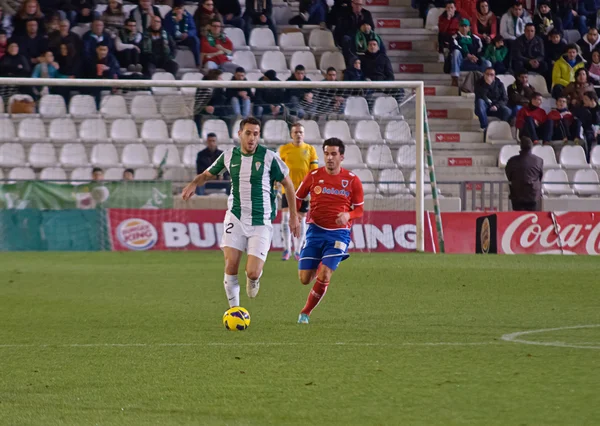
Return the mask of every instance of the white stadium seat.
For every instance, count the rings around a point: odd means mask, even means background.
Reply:
[[[425,170],[424,173],[424,185],[423,189],[425,195],[431,195],[432,193],[431,183],[429,174]],[[412,170],[409,180],[410,181],[409,186],[411,193],[415,194],[416,192],[416,170]]]
[[[155,166],[159,166],[165,157],[166,155],[166,161],[165,165],[168,167],[181,167],[181,161],[178,150],[176,146],[172,144],[159,144],[154,148],[152,158],[152,162]]]
[[[385,169],[380,172],[378,182],[378,188],[380,192],[388,195],[403,194],[407,194],[410,192],[405,183],[405,179],[403,174],[401,170],[393,168],[389,169]]]
[[[42,97],[39,102],[39,112],[42,117],[47,118],[63,117],[67,115],[67,110],[66,105],[64,99],[61,95],[57,95],[49,94]]]
[[[433,7],[428,10],[425,26],[426,29],[437,32],[440,29],[438,28],[439,16],[446,10],[443,8],[437,8]]]
[[[313,53],[309,51],[295,51],[292,55],[290,59],[290,69],[292,73],[297,65],[303,65],[306,71],[318,71],[315,58]]]
[[[342,73],[346,68],[346,64],[343,55],[339,52],[324,52],[321,57],[320,62],[320,69],[324,74],[328,68],[331,67],[335,68],[338,74],[338,78],[342,78]]]
[[[203,73],[197,72],[187,72],[182,76],[181,80],[184,81],[202,81],[204,77]],[[185,88],[181,88],[181,90],[182,94],[187,95],[195,95],[196,91],[196,88],[192,87],[183,87]]]
[[[354,145],[349,145],[345,147],[344,160],[342,166],[347,169],[360,169],[365,167],[364,160],[363,162],[362,154],[358,146]]]
[[[273,32],[269,28],[263,27],[256,27],[251,30],[249,40],[249,44],[252,50],[280,50],[276,43]]]
[[[69,113],[72,117],[81,119],[86,118],[94,118],[98,116],[96,107],[96,103],[93,97],[89,95],[83,95],[79,94],[71,97],[69,104]]]
[[[30,142],[43,142],[47,141],[46,129],[43,121],[39,118],[25,118],[19,123],[17,135],[21,141]]]
[[[171,136],[172,140],[176,143],[181,143],[185,144],[192,143],[192,144],[200,142],[201,140],[198,134],[197,124],[191,119],[177,119],[173,124],[171,130]]]
[[[102,143],[104,144],[97,144],[93,146],[90,158],[91,162],[94,166],[103,167],[115,167],[120,165],[120,163],[116,147],[111,144]]]
[[[376,169],[380,169],[393,168],[395,165],[393,157],[390,148],[386,145],[380,145],[373,145],[369,147],[367,152],[366,159],[366,163],[369,168]]]
[[[141,137],[143,141],[149,144],[157,144],[173,142],[172,141],[169,136],[168,129],[166,123],[162,120],[155,119],[151,119],[143,122],[141,133]]]
[[[334,137],[338,138],[342,140],[346,143],[355,143],[351,136],[349,127],[347,122],[340,120],[331,120],[326,122],[323,134],[324,139],[328,139]]]
[[[373,115],[379,118],[401,118],[398,104],[395,98],[388,96],[377,97],[373,106]]]
[[[232,141],[229,135],[229,130],[226,123],[222,120],[218,119],[210,119],[203,122],[202,127],[202,139],[206,140],[208,133],[215,133],[217,137],[217,141],[220,143],[231,143]]]
[[[151,180],[155,180],[157,176],[156,170],[152,168],[146,167],[142,168],[140,168],[135,170],[134,180],[139,181]]]
[[[308,44],[311,50],[315,52],[336,51],[338,50],[335,44],[332,32],[328,30],[315,29],[310,32]]]
[[[60,164],[64,167],[78,167],[89,166],[89,162],[87,156],[86,150],[83,144],[77,143],[67,143],[63,145],[60,151],[59,158]]]
[[[49,181],[55,183],[60,183],[62,184],[67,183],[67,177],[66,173],[62,168],[58,167],[45,167],[40,173],[39,179],[45,181]]]
[[[190,50],[186,49],[182,49],[178,48],[175,53],[175,60],[179,66],[179,70],[190,69],[197,69],[195,62],[194,54]]]
[[[237,51],[233,53],[232,59],[232,63],[236,64],[244,68],[246,72],[256,71],[258,68],[255,56],[253,52],[249,51]],[[227,79],[223,76],[223,80],[229,80]]]
[[[409,124],[405,121],[391,121],[386,124],[384,135],[385,140],[390,144],[394,145],[397,144],[406,144],[415,143],[415,140],[412,138],[411,131]]]
[[[279,45],[282,50],[287,52],[306,51],[311,49],[306,45],[303,33],[301,32],[290,32],[288,33],[283,33],[279,34]]]
[[[72,171],[70,176],[71,184],[78,185],[87,183],[91,180],[92,168],[90,167],[79,167],[81,168],[76,168]]]
[[[16,133],[14,125],[12,120],[8,118],[0,118],[0,142],[14,142],[16,138]]]
[[[566,145],[562,147],[560,154],[560,164],[566,169],[579,169],[586,168],[590,167],[586,159],[585,153],[582,147],[577,145],[573,146]]]
[[[250,50],[250,47],[246,43],[246,39],[244,33],[240,28],[232,27],[227,27],[223,30],[226,37],[230,39],[233,45],[235,51]]]
[[[164,173],[163,180],[170,180],[176,182],[187,182],[191,179],[191,174],[183,167],[172,167],[166,169]]]
[[[548,91],[547,84],[545,79],[543,75],[537,74],[529,74],[529,83],[535,90],[543,95],[543,97],[550,97],[550,92]],[[507,88],[507,86],[504,87]]]
[[[27,164],[26,156],[25,151],[23,147],[20,143],[7,143],[0,145],[0,167],[14,167],[23,166]]]
[[[123,173],[125,169],[120,167],[112,167],[107,169],[106,169],[104,173],[104,179],[110,181],[118,181],[122,180],[123,174]]]
[[[498,143],[502,144],[511,143],[515,142],[509,123],[502,121],[493,121],[489,123],[486,134],[486,143],[494,144]]]
[[[276,77],[281,81],[286,81],[292,74],[293,73],[289,70],[284,70],[276,72]]]
[[[600,146],[597,146],[592,149],[590,156],[590,163],[592,167],[596,168],[600,168]]]
[[[575,173],[573,181],[573,188],[576,194],[581,195],[600,195],[600,184],[597,172],[592,169],[582,169],[584,170],[579,170]]]
[[[397,165],[402,168],[416,168],[416,145],[402,145],[398,150],[396,160]]]
[[[315,143],[322,143],[323,139],[321,136],[320,130],[317,122],[313,120],[298,120],[304,127],[305,133],[304,138],[305,142],[312,144]]]
[[[167,81],[175,81],[175,77],[171,73],[167,72],[155,72],[152,76],[152,80]],[[158,94],[170,94],[178,91],[178,89],[174,87],[153,87],[152,89],[153,93]]]
[[[503,145],[499,153],[498,162],[498,167],[505,168],[507,163],[509,159],[515,156],[518,156],[520,151],[520,145]]]
[[[137,127],[134,121],[131,119],[124,118],[126,119],[118,119],[112,122],[110,133],[110,137],[114,143],[136,143],[140,141],[138,134]]]
[[[121,158],[121,162],[124,167],[132,168],[148,166],[150,162],[148,151],[145,145],[141,144],[129,144],[124,147]]]
[[[27,167],[17,167],[12,169],[11,169],[8,175],[9,183],[13,181],[20,180],[36,180],[35,172],[31,168]]]
[[[262,56],[260,64],[260,69],[263,73],[269,70],[282,71],[288,71],[286,60],[282,52],[276,51],[266,51]]]
[[[372,120],[362,120],[357,123],[354,132],[354,138],[358,144],[380,144],[385,143],[381,136],[381,131],[379,125],[376,121]]]
[[[103,117],[108,118],[126,118],[129,116],[125,99],[120,95],[109,95],[102,98],[101,102],[100,111]]]
[[[63,143],[72,142],[76,141],[78,138],[76,126],[74,122],[71,118],[54,118],[50,123],[48,130],[48,135],[51,141],[59,143]]]
[[[82,142],[92,143],[97,142],[107,142],[108,138],[106,124],[103,119],[85,119],[80,126],[79,133],[79,137]]]
[[[196,165],[196,161],[198,153],[206,147],[204,145],[196,144],[191,144],[185,146],[182,157],[183,157],[183,164],[185,167],[194,168],[195,170]],[[223,149],[220,145],[218,149]]]
[[[570,195],[574,193],[573,189],[569,185],[568,177],[565,171],[560,169],[550,169],[545,171],[542,179],[544,192],[549,195]]]
[[[57,162],[56,152],[54,146],[50,143],[34,143],[31,147],[28,158],[28,162],[31,167],[38,168],[48,167],[55,166]]]
[[[140,120],[156,118],[162,118],[158,111],[157,105],[154,96],[150,95],[137,95],[132,99],[131,106],[131,113],[134,118]]]
[[[497,77],[503,84],[506,90],[507,88],[515,82],[515,78],[513,75],[509,74],[501,74],[497,75]],[[529,82],[531,85],[531,80]]]
[[[532,154],[533,154],[543,159],[544,164],[543,165],[543,169],[558,168],[562,168],[557,162],[555,153],[553,148],[549,145],[541,146],[543,145],[535,145],[532,150]],[[520,150],[521,149],[517,150],[517,156]]]
[[[160,102],[160,112],[166,120],[175,120],[181,118],[188,118],[192,116],[192,110],[186,103],[185,98],[181,95],[169,95],[162,98]]]
[[[267,143],[274,144],[282,144],[288,142],[290,139],[290,131],[287,122],[284,120],[268,120],[265,124],[263,130],[263,138]]]
[[[363,187],[364,194],[375,194],[377,191],[377,189],[372,172],[367,169],[355,169],[357,170],[351,170],[352,174],[353,173],[361,180]]]
[[[345,116],[357,119],[373,119],[369,112],[368,104],[365,98],[361,97],[350,97],[346,99],[344,111]]]

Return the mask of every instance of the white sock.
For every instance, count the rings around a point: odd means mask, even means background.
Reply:
[[[292,242],[291,239],[291,235],[289,227],[289,220],[290,216],[289,211],[282,211],[282,219],[281,228],[282,236],[283,240],[284,250],[290,251]]]
[[[302,217],[300,220],[300,237],[296,238],[294,238],[295,252],[300,253],[304,244],[306,233],[306,217]]]
[[[234,307],[239,306],[239,298],[240,288],[237,275],[232,275],[224,274],[224,286],[225,290],[229,303],[230,307]]]

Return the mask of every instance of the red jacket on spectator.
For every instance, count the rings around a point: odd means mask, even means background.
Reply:
[[[496,37],[497,33],[498,21],[496,16],[492,14],[491,15],[489,21],[489,26],[491,27],[491,31],[489,35],[492,40]],[[474,18],[471,19],[471,29],[472,33],[480,37],[481,39],[482,35],[479,33],[478,24],[478,20],[477,13]]]
[[[462,17],[467,18],[473,23],[476,18],[477,12],[476,6],[478,1],[476,0],[455,0],[457,11],[460,13]]]
[[[207,62],[211,61],[219,65],[230,61],[225,54],[222,54],[210,57],[208,55],[219,51],[218,46],[222,46],[229,51],[233,51],[233,45],[230,39],[224,36],[218,37],[213,39],[215,44],[213,47],[207,36],[201,36],[201,48],[200,50],[203,55],[203,64]]]
[[[516,117],[516,122],[515,126],[517,129],[521,129],[524,127],[525,117],[531,117],[538,122],[538,126],[545,122],[547,118],[546,112],[541,108],[529,105],[520,109]]]
[[[566,124],[570,125],[573,121],[574,118],[572,112],[565,108],[564,110],[558,110],[557,108],[553,108],[547,115],[547,119],[549,120],[556,121],[563,119],[565,120]]]
[[[462,19],[460,13],[456,12],[452,18],[449,20],[445,11],[440,15],[438,22],[439,33],[446,34],[453,36],[458,32],[459,24],[460,19]]]

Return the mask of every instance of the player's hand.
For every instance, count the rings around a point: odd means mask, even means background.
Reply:
[[[343,213],[339,213],[335,223],[341,226],[345,226],[347,225],[349,220],[350,220],[350,214],[347,212],[341,212]]]
[[[290,215],[289,223],[289,227],[291,232],[294,237],[299,238],[300,236],[300,225],[299,220],[297,215]]]
[[[189,200],[194,194],[195,194],[197,185],[193,182],[192,182],[185,186],[185,187],[182,192],[182,199],[185,201]]]

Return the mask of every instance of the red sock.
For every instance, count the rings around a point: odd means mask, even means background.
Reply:
[[[317,280],[309,294],[307,301],[305,306],[301,312],[307,315],[310,315],[312,311],[319,303],[326,293],[329,281],[322,281],[318,279]]]

